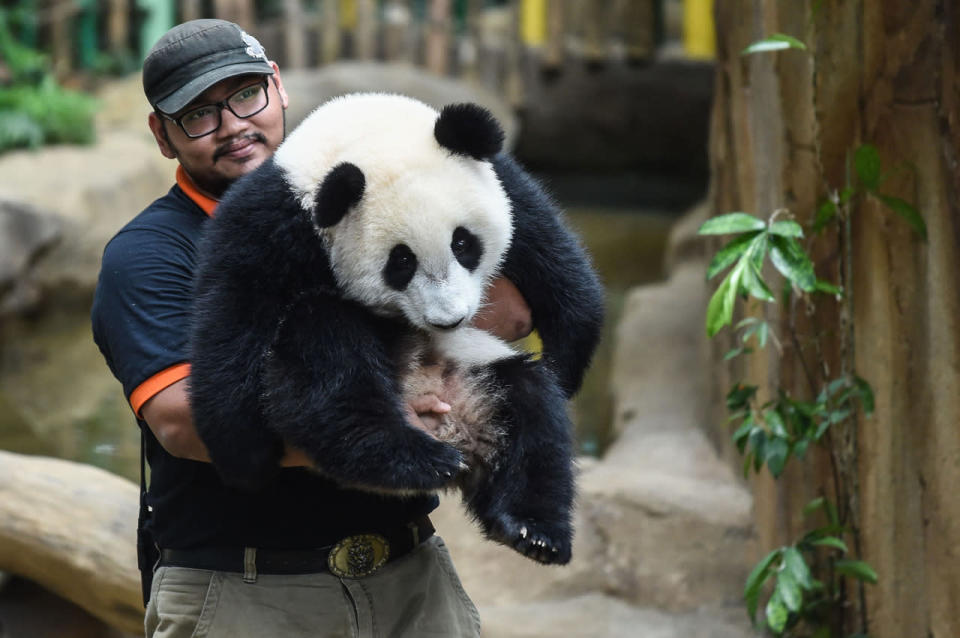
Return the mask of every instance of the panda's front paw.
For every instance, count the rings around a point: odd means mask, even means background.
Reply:
[[[518,518],[508,515],[500,515],[489,529],[488,534],[492,539],[508,546],[527,557],[541,563],[563,565],[570,561],[572,552],[571,533],[569,526],[551,524],[529,519]]]
[[[448,487],[466,466],[462,453],[449,444],[430,439],[408,459],[396,458],[398,465],[396,475],[400,489],[409,489],[419,491],[434,491]]]

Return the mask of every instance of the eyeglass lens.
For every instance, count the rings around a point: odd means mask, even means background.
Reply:
[[[237,118],[248,118],[258,113],[267,106],[268,98],[265,82],[245,87],[228,97],[224,102],[197,107],[181,116],[180,122],[183,129],[190,137],[199,137],[215,131],[221,125],[221,107],[226,106]]]

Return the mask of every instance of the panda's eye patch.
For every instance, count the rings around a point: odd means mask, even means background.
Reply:
[[[388,286],[397,290],[403,290],[410,282],[417,269],[418,262],[416,256],[408,246],[404,244],[397,244],[392,248],[383,271],[383,277]]]
[[[457,227],[453,233],[451,244],[451,249],[458,262],[466,269],[472,271],[478,267],[483,251],[482,245],[478,237],[463,227]]]

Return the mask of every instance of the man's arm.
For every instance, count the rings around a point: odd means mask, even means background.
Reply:
[[[187,387],[188,379],[183,379],[162,390],[146,401],[141,408],[141,414],[162,447],[173,456],[203,462],[211,462],[207,448],[197,433],[190,408]],[[280,466],[288,467],[313,465],[304,453],[294,448],[287,446]]]

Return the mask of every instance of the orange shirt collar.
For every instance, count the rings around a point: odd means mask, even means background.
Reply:
[[[208,216],[212,217],[215,209],[219,201],[208,196],[200,192],[182,166],[178,166],[176,172],[176,182],[188,197],[202,209]]]

